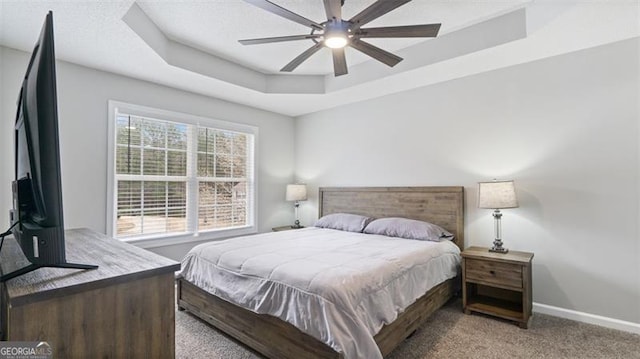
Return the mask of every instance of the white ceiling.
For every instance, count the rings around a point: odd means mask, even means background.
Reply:
[[[306,27],[265,11],[242,1],[226,1],[204,2],[169,2],[143,1],[137,2],[143,10],[169,38],[230,60],[235,61],[266,73],[278,73],[279,69],[314,44],[311,40],[246,46],[237,43],[240,39],[306,34],[311,31]],[[422,0],[415,0],[369,23],[366,27],[390,26],[420,24],[442,23],[441,33],[446,33],[516,6],[529,0],[502,1],[490,3],[477,1],[453,2]],[[317,22],[327,21],[322,0],[274,0],[278,5]],[[333,67],[329,49],[304,62],[294,73],[299,74],[333,74]],[[395,51],[428,39],[406,39],[370,39],[369,42],[388,51]],[[343,9],[343,18],[349,19],[371,4],[373,0],[346,0]],[[369,57],[348,48],[348,64],[353,65],[370,59]]]
[[[134,0],[120,1],[58,1],[0,0],[0,45],[30,52],[37,38],[46,12],[53,9],[57,58],[71,62],[293,116],[299,115],[482,72],[634,37],[639,35],[640,4],[633,0],[583,1],[551,0],[415,0],[372,22],[367,26],[386,26],[431,23],[442,23],[439,39],[377,39],[370,42],[391,52],[409,53],[426,42],[443,40],[436,47],[442,51],[448,44],[446,35],[461,30],[519,8],[526,8],[526,38],[455,57],[413,65],[400,70],[391,69],[355,51],[347,50],[347,61],[350,69],[366,67],[371,70],[367,73],[355,71],[340,78],[342,83],[334,84],[331,56],[328,50],[319,51],[290,75],[279,75],[277,70],[313,44],[310,40],[249,46],[238,44],[239,39],[309,33],[305,27],[238,0],[209,0],[138,1],[137,5],[167,39],[199,51],[204,57],[209,56],[240,64],[243,68],[272,77],[302,82],[305,74],[319,79],[326,85],[322,94],[272,94],[241,86],[213,75],[206,69],[195,70],[175,63],[169,64],[122,19],[134,4]],[[321,23],[325,15],[321,0],[271,0],[279,5]],[[342,17],[349,18],[371,4],[375,0],[346,0]]]

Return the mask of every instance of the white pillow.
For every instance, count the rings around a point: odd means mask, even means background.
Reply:
[[[363,230],[372,219],[373,218],[354,214],[342,213],[335,213],[324,216],[316,221],[314,225],[316,227],[333,229],[354,232],[362,232]]]
[[[396,217],[389,217],[374,220],[366,226],[363,233],[371,234],[375,234],[408,239],[424,240],[436,242],[450,240],[454,238],[453,234],[434,224],[427,222]]]

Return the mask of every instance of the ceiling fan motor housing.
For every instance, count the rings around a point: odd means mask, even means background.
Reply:
[[[347,41],[341,47],[345,46],[349,42],[351,33],[350,26],[351,28],[351,23],[347,21],[341,20],[332,19],[321,24],[324,26],[323,37],[326,43],[326,39],[337,38],[341,38]],[[325,43],[329,47],[333,47],[329,45]],[[312,30],[312,35],[315,30]]]

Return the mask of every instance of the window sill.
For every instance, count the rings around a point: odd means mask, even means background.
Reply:
[[[118,240],[143,248],[153,248],[190,243],[195,242],[200,242],[225,239],[238,236],[256,234],[257,230],[257,226],[251,226],[249,227],[204,231],[197,234],[189,233],[166,236],[151,236],[144,238],[134,238],[130,239],[122,238]]]

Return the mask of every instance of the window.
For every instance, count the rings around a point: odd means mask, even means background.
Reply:
[[[208,235],[203,239],[255,232],[255,207],[254,152],[257,130],[253,127],[113,102],[109,102],[113,125],[110,138],[111,149],[110,184],[112,203],[110,212],[111,236],[123,240],[153,240],[164,238],[160,244],[167,245],[166,237],[172,237],[176,243],[193,240],[202,235]]]

